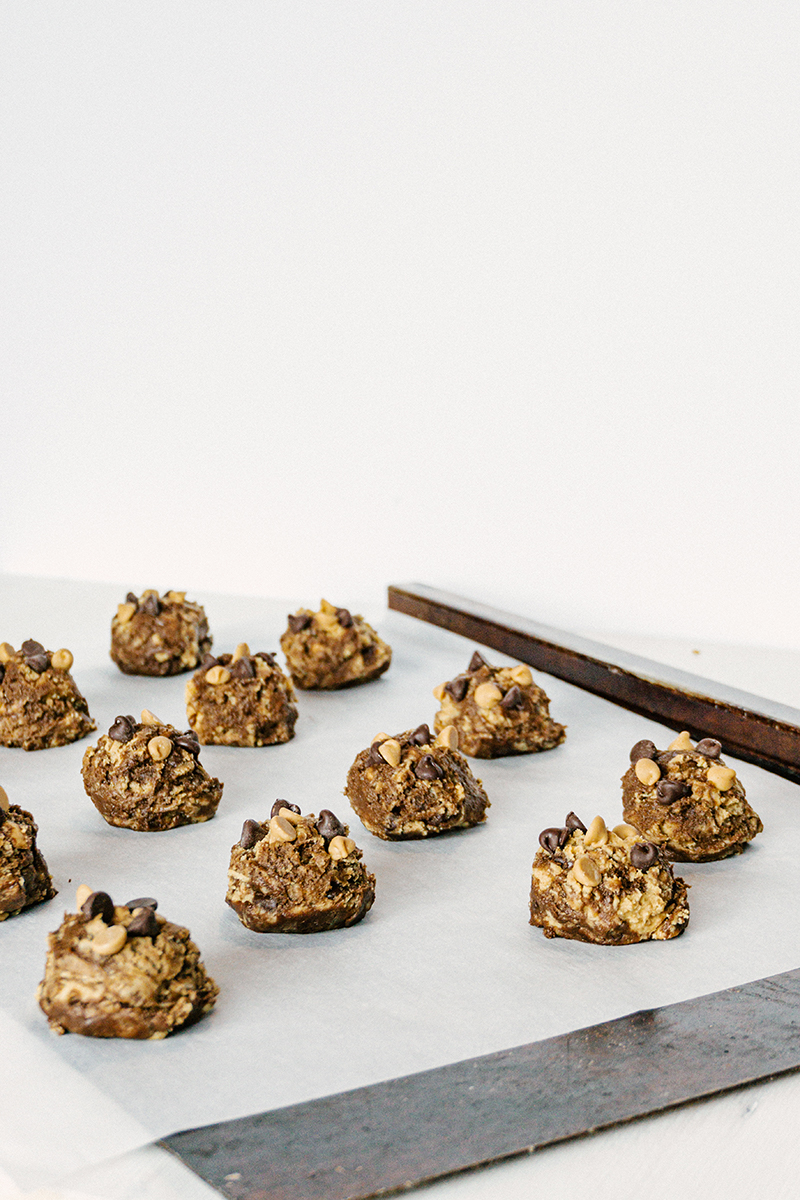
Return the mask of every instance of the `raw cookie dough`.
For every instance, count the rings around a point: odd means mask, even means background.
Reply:
[[[38,641],[26,640],[18,652],[8,643],[0,643],[0,745],[21,748],[29,751],[66,745],[84,737],[97,727],[88,712],[87,702],[78,690],[70,673],[73,657],[69,650],[47,651]]]
[[[187,929],[164,920],[156,911],[157,902],[149,896],[131,900],[127,905],[115,906],[106,892],[92,892],[84,884],[76,895],[77,913],[66,913],[59,929],[50,935],[44,976],[36,995],[54,1033],[69,1032],[93,1036],[160,1040],[180,1027],[192,1024],[213,1008],[219,989],[207,973]]]
[[[606,945],[622,945],[649,940],[666,940],[682,934],[689,920],[686,883],[674,875],[660,848],[645,839],[631,825],[619,825],[609,831],[599,815],[586,828],[573,812],[568,815],[563,828],[547,828],[539,835],[540,848],[533,863],[530,905],[530,924],[541,927],[548,938],[559,937]]]
[[[49,899],[57,894],[44,859],[36,845],[37,826],[31,814],[16,805],[10,805],[4,789],[0,786],[0,921],[17,914],[25,908]]]
[[[128,674],[152,676],[170,676],[196,668],[212,643],[203,606],[186,599],[186,592],[168,591],[161,597],[155,589],[148,589],[139,597],[130,591],[112,620],[110,655],[121,671]]]
[[[746,800],[744,789],[733,769],[726,766],[721,757],[721,745],[717,740],[706,737],[693,746],[689,733],[684,731],[662,752],[649,740],[638,741],[631,751],[631,765],[622,778],[624,817],[650,840],[662,844],[668,857],[677,861],[700,862],[713,861],[739,853],[763,828],[761,820]]]
[[[273,655],[263,651],[251,655],[248,645],[242,642],[232,654],[205,657],[200,670],[186,683],[186,700],[188,721],[201,743],[252,747],[288,742],[294,735],[294,728],[298,713],[292,684],[277,664]]]
[[[492,667],[476,650],[466,672],[435,688],[434,695],[442,705],[433,722],[436,732],[452,724],[458,731],[460,748],[464,754],[482,759],[550,750],[565,740],[565,727],[553,721],[549,714],[549,699],[543,690],[534,683],[530,669],[525,665],[510,667]]]
[[[257,932],[312,933],[352,925],[361,920],[372,906],[375,895],[375,876],[367,871],[362,861],[362,852],[348,835],[349,831],[329,810],[302,816],[297,806],[278,799],[273,806],[270,821],[261,824],[253,820],[245,821],[240,841],[232,847],[226,901],[235,910],[246,927]]]
[[[323,598],[319,612],[303,609],[288,617],[289,625],[280,640],[294,684],[302,689],[336,689],[367,682],[376,678],[387,670],[391,661],[391,649],[360,615],[352,615],[347,609],[337,608]]]
[[[199,744],[193,730],[181,733],[171,725],[163,723],[148,710],[143,710],[140,723],[132,716],[118,716],[106,735],[101,736],[96,747],[89,747],[84,754],[82,772],[85,790],[108,824],[140,831],[159,831],[209,820],[215,815],[224,787],[219,780],[210,777],[198,761]]]
[[[480,781],[475,778],[466,760],[458,751],[458,734],[452,726],[443,729],[434,741],[427,724],[422,724],[414,730],[395,735],[378,734],[369,748],[360,752],[349,770],[345,792],[354,810],[369,831],[386,840],[421,838],[483,823],[489,801]]]

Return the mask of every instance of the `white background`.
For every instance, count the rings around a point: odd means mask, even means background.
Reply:
[[[0,570],[113,581],[127,587],[207,589],[375,605],[389,582],[418,578],[559,625],[800,647],[795,585],[797,544],[797,4],[785,2],[406,2],[7,2],[0,13],[2,147],[2,436]]]

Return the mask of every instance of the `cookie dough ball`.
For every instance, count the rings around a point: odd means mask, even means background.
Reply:
[[[188,721],[201,743],[252,747],[287,742],[294,736],[294,728],[298,713],[292,683],[281,670],[272,654],[261,651],[252,656],[246,643],[241,643],[232,655],[206,656],[199,671],[186,684],[186,699]]]
[[[553,721],[549,714],[549,699],[543,690],[534,683],[530,669],[525,665],[510,667],[492,667],[476,650],[466,672],[435,688],[434,695],[442,705],[433,722],[436,732],[452,724],[458,731],[460,748],[465,755],[487,758],[530,753],[552,749],[565,740],[565,727]]]
[[[161,831],[192,823],[206,822],[215,815],[224,788],[219,780],[210,777],[199,762],[199,744],[193,730],[182,733],[144,709],[139,723],[133,716],[118,716],[106,735],[101,736],[96,746],[87,748],[83,759],[82,772],[85,790],[108,824],[140,831]]]
[[[232,847],[226,901],[236,912],[244,925],[255,932],[312,933],[353,925],[362,919],[372,906],[375,895],[375,876],[367,871],[362,861],[362,852],[348,835],[350,830],[327,809],[318,814],[301,815],[299,807],[277,799],[268,822],[245,821],[240,841]]]
[[[110,655],[120,670],[127,674],[153,676],[169,676],[195,669],[213,644],[203,606],[186,599],[186,592],[169,591],[160,597],[157,590],[149,589],[139,597],[129,591],[125,603],[120,604],[112,621]]]
[[[25,908],[50,899],[57,894],[44,859],[36,845],[37,826],[30,813],[15,805],[10,805],[4,789],[0,786],[0,921],[17,914]]]
[[[668,857],[678,861],[699,862],[713,861],[739,853],[763,828],[761,820],[747,802],[744,789],[734,770],[726,766],[721,756],[721,745],[716,739],[704,738],[695,745],[685,730],[660,752],[650,740],[638,741],[631,751],[631,765],[622,779],[624,817],[652,841],[662,844]]]
[[[74,658],[69,650],[47,651],[38,641],[26,640],[17,652],[9,643],[0,643],[0,745],[21,748],[29,751],[66,745],[84,737],[97,727],[88,712],[87,702],[78,690],[70,673]]]
[[[597,815],[587,828],[574,813],[568,814],[564,828],[546,828],[539,836],[540,849],[533,862],[530,904],[530,924],[541,927],[546,937],[560,937],[605,945],[622,945],[649,940],[666,940],[682,934],[689,920],[686,883],[675,876],[660,847],[642,838],[638,830],[624,823],[609,831],[602,818]]]
[[[199,951],[186,928],[169,922],[156,912],[157,901],[149,896],[131,900],[125,905],[114,905],[109,895],[83,886],[77,890],[77,913],[66,913],[58,930],[50,935],[44,976],[36,995],[54,1033],[69,1032],[98,1037],[114,1037],[159,1040],[181,1027],[193,1024],[213,1008],[219,989],[202,964]]]
[[[378,677],[388,669],[391,661],[391,649],[360,615],[352,615],[346,608],[337,608],[323,598],[319,612],[303,609],[288,617],[288,628],[280,640],[293,681],[300,689],[337,689],[367,682]]]
[[[479,824],[485,820],[489,801],[480,781],[474,777],[466,760],[458,751],[458,735],[452,726],[443,729],[435,740],[424,723],[415,729],[393,736],[378,734],[369,748],[360,752],[349,770],[345,792],[354,810],[369,831],[386,840],[421,838]]]

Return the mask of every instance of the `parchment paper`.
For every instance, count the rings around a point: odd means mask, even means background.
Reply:
[[[366,833],[341,794],[349,764],[378,731],[396,733],[434,718],[433,686],[465,669],[474,646],[461,638],[392,612],[364,613],[394,647],[393,665],[383,680],[332,695],[300,693],[297,737],[286,745],[253,750],[204,747],[200,761],[226,785],[217,818],[205,824],[152,835],[107,827],[83,791],[79,765],[85,749],[121,713],[147,708],[185,729],[184,677],[153,681],[122,676],[108,657],[109,619],[126,588],[6,579],[0,586],[0,637],[17,645],[27,637],[74,650],[74,675],[98,724],[98,734],[73,746],[32,753],[0,748],[0,780],[11,800],[32,811],[40,827],[39,842],[61,894],[55,900],[0,924],[0,1037],[10,1079],[24,1080],[24,1091],[0,1087],[0,1164],[25,1187],[46,1183],[79,1166],[188,1127],[261,1111],[538,1039],[800,966],[800,933],[796,924],[798,795],[795,785],[732,759],[766,830],[740,857],[714,864],[676,867],[690,884],[691,923],[685,935],[670,942],[609,949],[547,938],[527,924],[530,868],[541,827],[560,824],[572,808],[587,822],[598,812],[612,825],[621,819],[620,782],[632,743],[646,736],[665,746],[674,734],[560,681],[537,674],[550,697],[552,715],[569,727],[565,745],[549,753],[471,764],[493,801],[486,825],[422,842],[388,844]],[[49,931],[58,925],[80,882],[109,892],[119,903],[134,895],[155,894],[166,917],[188,926],[222,992],[214,1012],[192,1029],[157,1043],[53,1036],[35,1001]],[[377,900],[366,920],[351,929],[315,935],[259,935],[244,929],[224,901],[229,853],[246,818],[264,819],[277,796],[299,804],[304,812],[330,808],[346,821],[377,878]],[[319,597],[282,601],[202,596],[220,654],[245,639],[253,649],[277,650],[287,611]],[[328,597],[358,610],[352,596]]]

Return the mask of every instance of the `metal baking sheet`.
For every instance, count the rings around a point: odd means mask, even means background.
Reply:
[[[530,1043],[797,968],[800,937],[783,919],[794,903],[794,825],[800,823],[791,782],[753,766],[739,766],[748,794],[765,823],[765,832],[740,859],[681,870],[692,885],[690,929],[674,942],[608,949],[547,940],[527,925],[528,875],[540,828],[561,821],[568,810],[620,819],[620,779],[632,742],[646,736],[663,743],[672,733],[561,680],[543,677],[555,717],[569,727],[565,745],[547,754],[473,764],[493,801],[485,827],[418,843],[389,844],[372,837],[353,819],[352,830],[377,878],[377,902],[366,920],[354,928],[309,937],[256,935],[244,929],[223,902],[229,850],[247,817],[264,817],[276,796],[293,799],[309,812],[325,807],[349,816],[341,793],[348,765],[378,730],[397,732],[434,717],[433,686],[464,669],[473,647],[462,638],[395,613],[366,613],[396,650],[392,669],[381,681],[339,694],[301,695],[297,737],[289,745],[254,751],[207,747],[201,761],[226,784],[219,815],[207,824],[158,835],[108,828],[83,793],[79,766],[86,743],[32,754],[0,749],[0,780],[13,800],[32,810],[40,826],[40,843],[62,895],[0,926],[0,1032],[15,1048],[15,1070],[36,1102],[21,1108],[7,1090],[0,1097],[0,1164],[26,1187],[49,1183],[86,1162],[187,1129],[290,1106]],[[155,894],[165,915],[189,926],[222,993],[215,1013],[192,1029],[160,1043],[107,1042],[51,1035],[33,997],[43,966],[47,932],[58,924],[80,881],[117,895]],[[76,677],[102,729],[119,713],[147,707],[183,727],[183,678],[151,681],[121,676],[107,656],[109,618],[127,588],[5,579],[0,585],[1,637],[18,644],[27,636],[74,650]],[[292,602],[203,596],[218,651],[245,640],[255,647],[274,649]],[[95,1131],[91,1140],[74,1138],[76,1111]],[[356,598],[332,597],[357,610]]]

